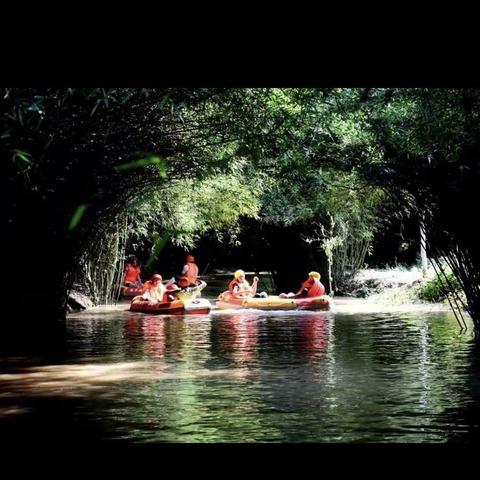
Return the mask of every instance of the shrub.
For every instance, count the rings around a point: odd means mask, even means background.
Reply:
[[[462,291],[460,284],[453,273],[449,270],[446,271],[446,279],[441,275],[436,275],[432,278],[423,282],[419,287],[418,292],[418,297],[423,300],[431,302],[441,302],[447,300],[447,295],[453,290],[461,295]]]

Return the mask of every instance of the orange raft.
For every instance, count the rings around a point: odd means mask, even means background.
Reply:
[[[211,305],[208,300],[201,298],[190,298],[176,299],[172,301],[152,304],[140,297],[138,297],[133,299],[130,307],[130,311],[135,312],[158,314],[182,315],[189,314],[208,314],[211,309]]]
[[[332,300],[328,295],[324,295],[316,297],[306,298],[281,298],[277,296],[270,296],[263,298],[247,298],[245,299],[232,297],[228,292],[224,292],[217,298],[216,307],[220,309],[245,309],[272,310],[329,310],[331,307]]]
[[[120,288],[122,297],[127,298],[132,298],[136,296],[141,295],[145,292],[145,288],[143,286],[137,287],[128,287],[124,285],[123,284]]]

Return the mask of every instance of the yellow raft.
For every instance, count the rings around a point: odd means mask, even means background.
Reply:
[[[247,308],[263,310],[329,310],[331,305],[331,299],[326,294],[318,297],[293,299],[289,298],[280,298],[277,296],[270,296],[263,298],[249,298],[245,299],[233,298],[226,292],[220,295],[216,303],[217,308],[222,309],[243,308]]]

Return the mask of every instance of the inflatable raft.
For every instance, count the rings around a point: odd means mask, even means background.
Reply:
[[[189,314],[208,314],[211,309],[211,305],[209,301],[201,298],[177,299],[169,302],[157,303],[152,305],[146,300],[140,298],[134,298],[130,306],[130,311],[137,312],[155,314],[176,314],[180,315]]]
[[[120,285],[121,293],[122,297],[127,298],[132,298],[136,296],[141,295],[143,294],[145,290],[143,286],[139,287],[129,287],[122,285],[121,287]]]
[[[198,280],[196,285],[191,287],[187,287],[180,290],[176,293],[176,295],[179,300],[186,299],[193,299],[198,297],[201,295],[201,291],[207,286],[206,282],[199,280]]]
[[[256,298],[240,299],[231,297],[228,292],[220,295],[216,303],[216,307],[220,309],[245,309],[272,310],[330,310],[332,300],[328,295],[324,295],[316,297],[306,298],[281,298],[277,296],[270,296],[263,298]]]

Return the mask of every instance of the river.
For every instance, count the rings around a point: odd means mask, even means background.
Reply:
[[[0,428],[8,435],[42,439],[46,434],[52,438],[154,442],[468,442],[478,429],[478,366],[472,329],[461,333],[452,312],[425,308],[384,309],[359,301],[339,299],[333,312],[306,312],[212,311],[209,315],[160,316],[129,312],[126,304],[97,308],[70,316],[57,332],[26,333],[21,341],[3,341],[0,377]]]

